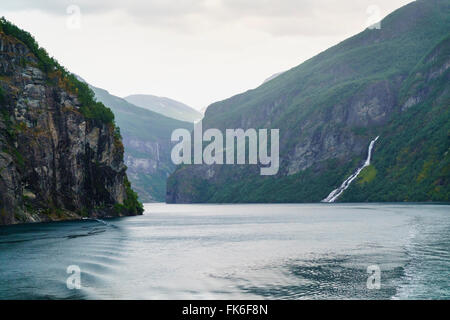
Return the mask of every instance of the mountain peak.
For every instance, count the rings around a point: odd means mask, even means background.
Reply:
[[[123,98],[128,102],[140,107],[159,113],[165,116],[170,117],[182,121],[194,122],[199,120],[202,118],[202,114],[196,110],[183,103],[166,97],[159,97],[154,95],[146,94],[133,94]]]

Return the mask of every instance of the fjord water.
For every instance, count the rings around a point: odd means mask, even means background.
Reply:
[[[450,205],[378,204],[193,205],[148,204],[144,216],[100,221],[92,220],[10,226],[0,228],[0,299],[8,299],[266,299],[450,299]],[[81,290],[69,290],[66,285],[67,269],[72,264],[81,268]],[[367,288],[367,266],[378,265],[381,270],[381,286],[379,290]]]

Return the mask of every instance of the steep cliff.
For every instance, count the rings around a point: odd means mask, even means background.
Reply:
[[[123,162],[123,147],[119,132],[114,123],[114,116],[110,110],[93,100],[93,93],[53,59],[48,57],[44,49],[38,47],[31,35],[19,29],[2,18],[0,25],[0,224],[75,219],[82,217],[98,217],[142,214],[142,207],[131,188],[126,175],[126,167]]]
[[[91,86],[97,100],[103,103],[113,111],[115,116],[116,122],[120,126],[125,148],[125,163],[128,168],[127,172],[132,185],[139,195],[140,200],[146,202],[165,201],[166,181],[168,177],[175,169],[175,165],[172,163],[170,154],[173,144],[171,141],[171,134],[173,130],[180,128],[185,128],[192,131],[193,124],[167,117],[155,112],[145,109],[136,106],[119,97],[112,95],[106,90]]]
[[[365,169],[358,181],[359,185],[347,190],[341,200],[356,201],[449,201],[448,175],[449,171],[448,111],[450,106],[448,95],[449,87],[448,75],[449,59],[445,53],[449,43],[442,40],[450,34],[450,0],[419,0],[405,6],[386,17],[381,23],[381,29],[368,29],[254,89],[208,107],[203,123],[203,128],[218,128],[223,131],[228,128],[280,128],[280,171],[274,177],[260,177],[257,165],[238,166],[200,165],[182,166],[168,179],[167,202],[319,202],[335,189],[364,162],[370,141],[380,135],[374,150],[372,166]],[[435,49],[440,48],[439,58],[423,64]],[[424,118],[427,122],[419,125]]]

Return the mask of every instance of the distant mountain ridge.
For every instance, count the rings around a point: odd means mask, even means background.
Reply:
[[[125,150],[124,160],[127,167],[128,176],[133,187],[139,195],[139,199],[144,202],[160,202],[165,200],[166,182],[167,178],[175,170],[175,165],[172,163],[170,155],[172,144],[170,140],[172,131],[179,128],[184,128],[190,130],[193,128],[193,124],[189,122],[183,122],[137,106],[128,102],[124,99],[111,94],[106,90],[92,86],[89,87],[94,91],[96,99],[104,104],[112,110],[115,116],[116,121],[120,128]]]
[[[167,117],[173,118],[182,121],[195,122],[199,120],[203,117],[203,114],[187,105],[172,99],[164,97],[160,97],[152,95],[146,94],[135,94],[124,97],[125,100],[139,107],[147,109],[161,114]]]
[[[368,29],[344,41],[254,89],[213,104],[207,108],[203,122],[203,129],[217,128],[223,131],[228,128],[267,128],[280,129],[280,171],[274,177],[260,177],[258,166],[202,165],[181,165],[169,179],[166,201],[170,203],[235,202],[319,202],[335,189],[364,162],[370,141],[380,136],[374,148],[371,165],[364,169],[355,181],[338,200],[359,202],[370,201],[450,201],[450,143],[449,139],[450,123],[450,0],[418,0],[398,9],[381,21],[381,29]]]

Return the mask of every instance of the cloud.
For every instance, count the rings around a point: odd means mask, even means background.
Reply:
[[[264,79],[281,70],[287,70],[364,29],[368,18],[367,9],[370,5],[378,5],[382,16],[411,1],[409,0],[149,0],[145,1],[125,0],[41,0],[0,0],[0,13],[22,28],[31,32],[40,44],[70,70],[82,76],[93,85],[107,89],[113,94],[121,96],[138,93],[148,93],[161,96],[167,96],[199,108],[260,85]],[[81,12],[79,28],[68,27],[77,25],[67,24],[76,17],[66,11],[70,5],[78,5]]]
[[[166,28],[180,32],[198,32],[205,28],[212,29],[235,25],[242,25],[268,33],[274,36],[297,35],[309,36],[338,34],[350,30],[352,22],[362,24],[367,18],[366,8],[374,4],[374,0],[227,0],[130,0],[126,1],[118,0],[99,0],[95,1],[87,0],[51,0],[47,1],[21,0],[2,0],[1,7],[5,11],[26,10],[39,10],[56,15],[67,15],[66,8],[71,5],[79,6],[82,14],[91,15],[102,15],[114,11],[119,11],[128,15],[135,23],[144,27]],[[381,11],[389,11],[393,6],[397,7],[408,2],[407,0],[379,0]],[[389,7],[383,10],[383,5]]]
[[[135,16],[148,15],[152,16],[157,15],[182,15],[198,11],[205,7],[206,0],[130,0],[126,1],[112,0],[99,0],[95,1],[87,0],[50,0],[46,1],[24,0],[2,0],[1,7],[6,10],[26,10],[37,9],[49,13],[60,15],[65,15],[67,6],[76,5],[80,7],[84,14],[92,14],[107,13],[110,11],[121,10],[126,11]]]

